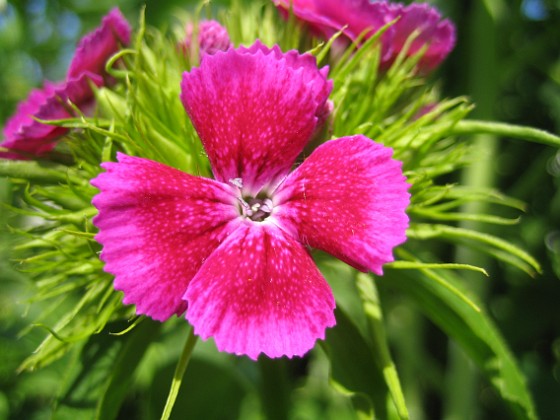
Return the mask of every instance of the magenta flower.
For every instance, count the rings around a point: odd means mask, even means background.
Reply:
[[[19,104],[14,115],[7,121],[3,131],[4,139],[0,146],[10,150],[6,152],[0,152],[0,157],[11,159],[24,159],[34,156],[40,156],[51,151],[55,147],[57,139],[68,132],[66,128],[40,123],[35,119],[54,120],[69,118],[73,115],[70,107],[66,101],[70,101],[83,112],[87,113],[92,108],[94,96],[90,83],[100,87],[107,83],[105,77],[105,62],[119,49],[121,44],[129,43],[131,29],[119,10],[115,8],[107,15],[103,19],[100,27],[84,37],[79,43],[67,75],[66,81],[58,83],[45,82],[43,88],[32,90],[28,98]]]
[[[426,3],[417,4],[413,3],[407,7],[397,3],[393,6],[394,14],[401,18],[394,24],[395,30],[391,42],[392,57],[384,63],[386,65],[391,64],[399,53],[403,48],[407,40],[414,31],[418,31],[418,35],[413,41],[407,53],[408,57],[414,55],[421,49],[427,45],[427,49],[418,63],[418,68],[425,73],[430,71],[437,67],[447,56],[452,50],[455,44],[456,38],[454,25],[447,19],[442,20],[440,13],[433,7]]]
[[[201,54],[213,54],[219,51],[224,51],[232,46],[228,32],[220,23],[214,20],[208,20],[206,21],[199,21],[197,30],[198,42],[197,46]],[[192,41],[194,29],[193,24],[189,23],[186,27],[186,35],[181,49],[186,53],[188,53],[192,47]]]
[[[333,83],[327,80],[327,68],[318,69],[314,57],[294,51],[284,53],[276,46],[270,50],[259,42],[249,48],[242,47],[206,56],[199,67],[183,74],[181,98],[209,157],[215,179],[200,178],[150,160],[118,154],[118,161],[101,164],[106,171],[91,181],[101,192],[92,201],[99,211],[93,222],[100,229],[95,239],[102,244],[106,271],[115,275],[114,287],[124,292],[124,304],[135,304],[137,312],[161,321],[183,313],[203,340],[213,336],[219,350],[256,358],[261,352],[271,357],[304,355],[334,322],[335,301],[330,288],[311,258],[308,247],[321,249],[359,269],[382,274],[382,264],[393,260],[392,248],[406,240],[408,193],[400,162],[391,159],[392,150],[361,135],[329,141],[320,146],[292,172],[292,166],[315,131],[319,116],[324,110]]]
[[[40,123],[35,118],[43,120],[58,120],[72,117],[72,111],[67,102],[70,101],[83,110],[88,110],[94,104],[90,82],[99,87],[103,85],[103,80],[100,76],[90,73],[84,73],[80,77],[71,79],[66,82],[56,83],[46,81],[42,89],[33,89],[27,99],[19,103],[15,114],[7,121],[3,131],[4,139],[0,146],[10,151],[0,153],[0,158],[15,159],[25,159],[29,157],[42,155],[49,152],[55,147],[57,139],[67,133],[68,128]]]
[[[367,35],[371,36],[382,27],[394,19],[394,14],[391,5],[383,1],[371,2],[367,0],[272,0],[278,9],[286,15],[291,10],[297,18],[309,25],[312,31],[317,35],[327,39],[331,37],[345,26],[343,34],[350,41],[354,41],[364,32],[368,31]]]
[[[452,50],[455,44],[455,29],[453,24],[447,19],[442,20],[438,11],[433,7],[425,3],[418,4],[414,3],[408,6],[398,3],[390,3],[386,1],[352,0],[273,0],[277,7],[285,14],[290,10],[290,4],[295,17],[308,24],[314,33],[328,39],[343,28],[343,35],[351,42],[356,41],[361,34],[365,33],[363,40],[367,39],[388,23],[398,18],[400,19],[381,36],[382,55],[381,60],[381,68],[386,69],[392,64],[402,50],[407,39],[416,30],[418,34],[407,52],[408,56],[416,54],[422,47],[427,45],[427,49],[418,65],[420,72],[428,72],[438,66]]]
[[[105,68],[107,60],[119,50],[121,45],[129,45],[131,33],[131,28],[129,24],[118,8],[113,8],[107,15],[103,17],[101,26],[96,29],[82,38],[78,44],[73,58],[70,64],[67,76],[68,79],[78,77],[85,72],[89,72],[100,75],[106,75]]]

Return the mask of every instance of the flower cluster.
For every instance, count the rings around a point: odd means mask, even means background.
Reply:
[[[99,87],[109,83],[110,79],[105,70],[105,64],[109,57],[116,53],[122,45],[127,45],[130,41],[131,28],[119,10],[115,8],[103,18],[101,26],[81,39],[69,67],[65,81],[55,83],[45,81],[43,88],[33,90],[25,101],[20,103],[15,113],[7,122],[3,131],[4,139],[0,146],[8,150],[0,153],[0,158],[19,159],[42,155],[54,149],[56,140],[69,130],[60,126],[44,124],[36,120],[57,120],[72,117],[71,103],[82,112],[88,114],[93,104],[94,95],[91,84]]]
[[[455,27],[448,19],[442,20],[438,10],[425,3],[414,3],[408,6],[398,3],[391,3],[387,1],[353,0],[273,0],[279,9],[287,13],[291,12],[299,19],[308,25],[315,34],[328,39],[341,30],[346,43],[358,41],[363,42],[375,34],[386,25],[394,22],[381,36],[382,55],[380,64],[382,69],[388,68],[403,50],[408,40],[412,35],[413,39],[406,52],[410,57],[426,47],[418,65],[420,72],[429,72],[438,66],[452,50],[455,44]]]

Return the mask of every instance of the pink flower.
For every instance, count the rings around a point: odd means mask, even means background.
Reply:
[[[393,62],[397,55],[403,48],[406,41],[414,31],[419,31],[418,35],[413,41],[407,53],[408,57],[414,55],[422,48],[427,45],[428,46],[418,65],[422,72],[426,73],[437,67],[447,56],[452,50],[455,44],[456,38],[454,25],[447,19],[442,20],[439,12],[433,7],[426,3],[417,4],[413,3],[407,7],[397,3],[393,7],[394,15],[401,18],[394,25],[395,28],[394,35],[391,39],[391,48],[393,55],[385,64],[387,65]]]
[[[33,89],[27,99],[19,103],[15,114],[7,121],[3,131],[4,139],[0,146],[10,150],[6,152],[0,152],[0,158],[15,159],[24,159],[35,156],[39,156],[49,152],[55,147],[57,139],[67,133],[68,129],[59,126],[44,124],[35,120],[35,118],[43,120],[58,120],[72,117],[72,112],[67,102],[71,101],[83,110],[90,109],[93,99],[90,83],[100,86],[104,83],[100,76],[90,73],[84,73],[80,77],[71,79],[66,82],[54,83],[45,80],[43,89]]]
[[[342,29],[347,40],[352,42],[357,40],[360,35],[365,32],[364,40],[369,38],[385,25],[398,18],[400,19],[381,36],[382,55],[381,60],[381,68],[386,69],[394,62],[408,38],[415,30],[420,32],[407,52],[409,56],[418,52],[423,46],[428,45],[427,50],[418,65],[419,70],[426,73],[438,66],[453,49],[455,42],[455,27],[448,19],[441,20],[441,16],[435,8],[425,3],[406,6],[399,3],[391,3],[384,1],[354,0],[272,0],[285,15],[292,8],[294,15],[309,25],[314,33],[325,38],[329,38]]]
[[[107,60],[119,50],[121,45],[129,45],[131,33],[131,28],[129,24],[118,8],[113,8],[107,15],[103,17],[101,26],[96,29],[82,38],[78,44],[75,54],[70,64],[67,76],[68,79],[78,77],[85,72],[89,72],[100,75],[106,75],[105,68]]]
[[[3,131],[4,139],[0,146],[11,151],[5,152],[0,152],[0,157],[11,159],[24,159],[34,156],[40,156],[51,151],[55,147],[57,139],[67,133],[68,129],[61,127],[40,123],[34,119],[55,120],[73,117],[72,113],[66,101],[70,101],[83,112],[87,112],[92,106],[94,97],[90,83],[99,87],[105,85],[105,62],[119,49],[121,44],[129,43],[131,29],[119,10],[116,8],[103,18],[101,27],[84,37],[79,43],[67,75],[66,81],[58,83],[45,82],[43,88],[32,90],[28,98],[20,103],[14,115],[7,121]]]
[[[340,138],[320,145],[295,171],[291,168],[314,132],[332,87],[326,68],[318,69],[313,56],[295,51],[284,53],[276,46],[270,49],[258,42],[249,48],[242,47],[206,56],[199,67],[184,73],[181,98],[208,155],[215,179],[197,177],[150,160],[118,154],[118,161],[101,164],[106,171],[91,181],[101,192],[92,201],[99,211],[93,222],[100,229],[95,239],[102,244],[106,271],[115,275],[114,287],[124,292],[124,304],[135,304],[137,312],[161,321],[183,313],[203,340],[213,336],[219,350],[256,358],[261,352],[271,357],[304,355],[334,322],[335,301],[330,288],[311,258],[308,247],[321,249],[359,269],[382,274],[382,264],[393,260],[392,248],[406,240],[408,193],[400,162],[391,158],[392,150],[361,135]]]
[[[214,20],[200,21],[197,28],[198,40],[197,51],[199,47],[201,54],[213,54],[219,51],[224,51],[232,46],[227,30],[218,22]],[[186,34],[182,49],[185,53],[188,53],[192,47],[192,41],[194,29],[192,23],[189,23],[186,28]]]

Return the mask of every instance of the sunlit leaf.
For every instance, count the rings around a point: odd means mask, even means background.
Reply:
[[[385,287],[396,287],[412,299],[422,312],[459,344],[501,396],[506,404],[519,419],[536,419],[534,406],[523,376],[501,335],[485,312],[476,303],[468,304],[471,300],[465,292],[461,291],[460,283],[452,280],[449,273],[444,275],[428,269],[424,269],[417,272],[387,270],[386,275],[378,280]]]

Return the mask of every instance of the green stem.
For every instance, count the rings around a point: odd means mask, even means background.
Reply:
[[[502,137],[509,137],[543,144],[554,147],[560,148],[560,137],[546,131],[530,127],[495,122],[476,120],[464,120],[457,123],[452,129],[452,134],[457,135],[482,134],[489,134]]]
[[[161,420],[167,420],[169,419],[178,394],[182,381],[185,372],[187,367],[193,350],[197,341],[197,336],[194,335],[194,329],[190,327],[189,333],[182,353],[175,370],[169,393],[161,418]]]
[[[363,304],[371,334],[374,350],[377,358],[377,362],[380,364],[383,376],[392,397],[399,419],[409,419],[409,415],[395,364],[392,359],[388,345],[378,293],[372,278],[367,275],[359,273],[356,279],[358,291]]]
[[[261,377],[261,384],[260,388],[263,408],[265,416],[268,420],[285,420],[289,418],[291,403],[291,394],[292,388],[287,370],[288,366],[286,359],[274,359],[262,358],[258,361]]]
[[[69,179],[77,184],[82,184],[87,181],[70,174],[68,166],[60,165],[44,162],[0,160],[0,177],[6,177],[22,179],[47,184],[66,183]]]
[[[500,2],[484,0],[472,3],[468,20],[467,40],[468,44],[468,61],[465,66],[465,78],[468,82],[468,89],[477,106],[473,112],[475,118],[494,120],[494,111],[499,95],[499,80],[497,39],[504,17],[504,8],[495,6]],[[448,352],[448,364],[445,380],[443,418],[450,420],[481,417],[478,393],[480,378],[470,359],[454,342],[450,340]],[[472,135],[475,159],[462,175],[462,184],[475,188],[487,188],[495,184],[495,165],[498,136],[520,137],[518,127],[478,120],[470,120],[457,123],[452,130],[454,134],[465,134]],[[489,258],[484,254],[463,246],[457,246],[455,258],[457,262],[467,261],[474,266],[488,267]],[[487,283],[473,273],[464,273],[463,277],[468,284],[468,288],[483,300],[487,293]],[[486,214],[489,206],[484,202],[470,202],[462,205],[462,211],[467,214]],[[463,232],[473,231],[484,232],[485,228],[477,221],[462,221],[459,225]]]

